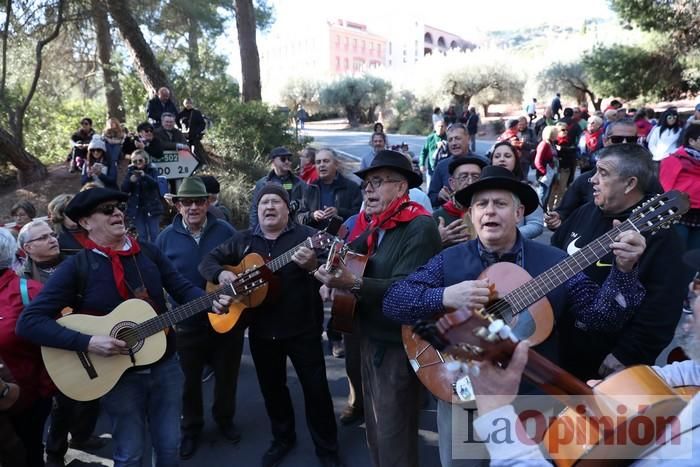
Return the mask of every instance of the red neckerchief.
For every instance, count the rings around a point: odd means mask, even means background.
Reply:
[[[78,230],[76,231],[71,231],[69,232],[78,243],[84,248],[88,248],[86,244],[86,241],[88,241],[87,233],[83,230]]]
[[[360,212],[356,222],[348,238],[348,242],[352,242],[368,229],[373,231],[367,238],[368,255],[372,255],[377,237],[376,229],[390,230],[402,223],[409,222],[419,216],[423,215],[430,216],[430,214],[424,207],[417,203],[410,200],[408,193],[402,197],[398,198],[391,202],[385,211],[368,221],[364,211]]]
[[[598,147],[598,141],[601,136],[603,131],[602,127],[593,133],[587,133],[585,139],[585,144],[588,151],[590,153],[594,152]]]
[[[442,208],[444,209],[446,213],[454,217],[460,218],[463,216],[466,211],[465,209],[461,209],[457,207],[453,200],[449,200],[449,201],[444,204],[443,204]]]
[[[87,237],[84,242],[84,247],[88,249],[94,249],[108,256],[112,265],[112,270],[118,292],[122,298],[127,299],[129,298],[129,290],[125,279],[123,263],[119,257],[133,256],[140,252],[140,247],[136,239],[130,237],[131,247],[127,250],[116,250],[98,245]]]

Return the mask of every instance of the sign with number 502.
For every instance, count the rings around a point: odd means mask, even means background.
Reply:
[[[158,175],[170,179],[178,179],[190,176],[199,167],[199,161],[189,150],[181,150],[177,151],[163,151],[163,157],[159,160],[153,160],[152,165],[158,170]]]

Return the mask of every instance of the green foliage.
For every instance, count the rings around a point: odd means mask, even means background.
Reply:
[[[302,105],[309,114],[314,114],[320,110],[320,92],[321,86],[319,82],[311,79],[299,78],[292,78],[283,86],[280,92],[280,97],[285,106],[292,112],[296,110],[298,105]]]
[[[403,90],[396,94],[392,95],[390,101],[392,105],[389,118],[385,118],[386,129],[390,131],[396,131],[403,134],[413,134],[428,135],[432,129],[431,124],[432,120],[431,115],[432,111],[432,107],[430,103],[419,99],[409,90]]]
[[[585,102],[586,95],[590,96],[596,109],[599,109],[600,104],[595,92],[592,88],[590,77],[580,60],[572,62],[556,62],[540,72],[537,77],[537,81],[539,84],[539,93],[543,95],[550,95],[560,91],[565,96],[572,96],[580,103]]]
[[[46,163],[63,162],[70,151],[70,137],[79,127],[80,120],[84,117],[92,118],[95,132],[100,134],[104,127],[106,108],[104,103],[94,100],[73,99],[55,100],[37,93],[26,116],[26,125],[25,142],[27,150]]]
[[[474,96],[475,100],[484,107],[484,116],[488,116],[488,109],[490,105],[501,103],[520,103],[523,98],[523,89],[525,85],[525,80],[522,75],[504,66],[500,71],[497,81]]]
[[[285,113],[276,112],[261,102],[242,103],[235,101],[228,103],[228,111],[220,117],[207,139],[211,150],[222,161],[211,169],[220,181],[222,187],[220,195],[223,203],[232,209],[234,216],[234,224],[238,227],[246,227],[248,220],[248,210],[255,181],[269,171],[269,161],[266,156],[274,147],[284,146],[294,152],[302,148],[288,131],[287,120]]]
[[[667,51],[658,49],[650,51],[640,47],[623,45],[619,44],[607,47],[599,46],[584,55],[582,62],[599,94],[609,96],[615,96],[627,100],[635,99],[641,96],[649,96],[661,98],[677,98],[687,87],[683,80],[683,66]]]
[[[320,92],[321,105],[343,111],[353,127],[361,123],[371,123],[374,119],[374,112],[377,106],[383,106],[391,89],[391,83],[381,78],[368,75],[359,77],[346,76],[325,86]]]

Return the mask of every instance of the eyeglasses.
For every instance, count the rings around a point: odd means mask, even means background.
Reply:
[[[183,206],[188,207],[192,206],[194,204],[201,207],[202,206],[206,203],[207,199],[208,198],[183,198],[179,199],[179,201]]]
[[[461,182],[470,181],[468,180],[475,181],[479,180],[481,174],[464,173],[456,177],[454,177],[457,181]]]
[[[609,137],[611,143],[615,144],[630,143],[637,143],[638,137],[636,136],[618,136],[614,135]]]
[[[676,115],[669,115],[668,114],[667,119],[671,118],[675,119],[679,117]]]
[[[383,183],[397,183],[403,181],[399,179],[383,179],[380,177],[372,177],[374,178],[367,179],[362,182],[360,186],[361,190],[365,191],[367,187],[371,185],[372,189],[375,190],[379,189]]]
[[[292,160],[292,156],[278,156],[280,160],[280,161],[284,162],[288,162]]]
[[[122,212],[125,212],[126,208],[126,203],[112,203],[99,206],[92,212],[100,213],[109,216],[113,214],[116,208],[117,209]]]
[[[58,236],[55,232],[51,232],[40,236],[28,241],[24,242],[25,245],[29,243],[38,241],[43,242],[47,241],[51,238],[57,238]]]

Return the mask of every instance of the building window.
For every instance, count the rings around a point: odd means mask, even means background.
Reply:
[[[338,35],[336,35],[336,45],[340,45],[340,36]]]
[[[377,44],[377,53],[380,57],[381,55],[381,44]],[[393,43],[389,42],[389,54],[393,53],[392,52],[392,44]]]
[[[358,45],[356,37],[354,40],[353,38],[353,50],[357,51],[357,45]]]
[[[344,66],[345,70],[348,70],[349,68],[349,62],[348,58],[344,58]]]
[[[337,56],[335,57],[336,61],[336,69],[339,70],[340,70],[340,57]]]
[[[370,50],[372,50],[373,52],[374,48],[374,43],[370,41]]]
[[[365,40],[362,40],[362,43],[361,48],[362,52],[364,52],[366,48],[366,44]]]

